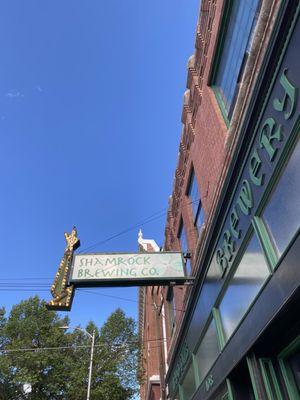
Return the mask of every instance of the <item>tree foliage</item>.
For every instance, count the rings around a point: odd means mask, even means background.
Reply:
[[[10,314],[6,319],[4,310],[0,308],[0,348],[2,352],[0,356],[0,400],[21,400],[25,399],[36,400],[86,400],[91,339],[83,331],[77,330],[65,332],[61,327],[69,324],[69,319],[60,317],[56,312],[46,310],[45,303],[36,296],[20,303],[11,310]],[[133,398],[137,390],[136,373],[137,366],[138,346],[135,321],[131,318],[127,318],[121,309],[117,309],[100,329],[91,321],[85,329],[90,333],[95,332],[95,342],[91,392],[91,400],[128,400]],[[31,393],[24,393],[24,384],[31,384]],[[11,350],[4,353],[3,350]]]

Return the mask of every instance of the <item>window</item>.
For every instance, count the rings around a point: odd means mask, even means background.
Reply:
[[[178,239],[179,237],[181,247],[181,251],[184,253],[188,252],[188,246],[187,241],[186,230],[183,221],[183,219],[181,219],[179,230]],[[186,259],[186,272],[188,276],[191,274],[191,264],[190,259]]]
[[[185,400],[191,399],[193,394],[195,391],[196,387],[195,380],[195,376],[194,372],[193,363],[191,363],[186,374],[184,378],[181,386],[183,398]]]
[[[283,400],[283,399],[274,368],[271,360],[269,359],[260,359],[259,361],[262,372],[263,379],[267,396],[268,400]]]
[[[233,276],[230,280],[224,296],[219,306],[220,317],[222,323],[225,341],[227,341],[256,297],[270,273],[260,245],[257,238],[253,235],[243,256]]]
[[[229,379],[226,379],[224,383],[220,385],[219,386],[214,392],[213,396],[213,400],[233,400],[233,398],[231,394],[232,392],[231,385]]]
[[[288,361],[289,366],[292,373],[292,377],[294,381],[295,387],[296,387],[299,394],[300,396],[300,349],[298,349],[298,351],[294,354],[289,357],[287,361]]]
[[[200,194],[198,188],[197,182],[195,174],[193,167],[191,173],[191,174],[188,186],[187,195],[189,197],[191,204],[194,220],[194,224],[198,229],[199,230],[204,222],[204,215],[202,206],[200,198]]]
[[[175,326],[176,314],[176,309],[174,293],[173,287],[169,287],[167,295],[168,308],[168,312],[170,328],[171,335],[173,334]]]
[[[219,45],[221,49],[216,60],[217,67],[213,73],[213,85],[216,90],[217,99],[221,107],[224,116],[227,122],[230,120],[233,110],[239,84],[248,55],[251,42],[252,33],[255,26],[255,19],[258,7],[259,0],[228,0],[225,12],[225,19],[223,28],[220,34],[220,43]]]
[[[182,252],[184,253],[188,251],[188,248],[186,234],[186,230],[182,219],[181,219],[179,231],[178,238],[179,238]]]
[[[300,397],[300,335],[286,348],[283,350],[279,356],[279,360],[280,366],[284,379],[290,400],[299,399]]]
[[[213,258],[210,265],[201,291],[201,298],[203,305],[206,309],[212,309],[214,303],[223,284],[222,277],[219,266],[217,264],[216,258],[216,254],[214,254]]]
[[[214,321],[211,322],[202,340],[196,353],[196,358],[198,367],[200,382],[202,382],[216,359],[219,354],[220,350],[219,349],[217,333]]]
[[[299,195],[300,191],[300,141],[299,141],[291,156],[291,157],[262,215],[263,220],[269,233],[278,257],[280,257],[291,241],[294,235],[299,228],[300,222],[300,199]]]

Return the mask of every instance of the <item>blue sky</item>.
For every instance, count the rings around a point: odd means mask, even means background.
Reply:
[[[51,285],[65,247],[64,230],[70,231],[75,224],[81,240],[81,250],[130,227],[167,207],[168,196],[171,194],[181,128],[182,99],[186,84],[186,66],[188,58],[194,51],[195,30],[200,0],[3,0],[0,5],[0,128],[1,132],[0,165],[1,198],[0,205],[0,236],[1,258],[0,303],[9,310],[12,305],[36,293],[46,299],[50,299],[50,293],[37,290],[37,284]],[[133,288],[90,289],[93,293],[77,292],[70,316],[73,325],[84,325],[92,318],[99,326],[116,307],[122,307],[128,315],[137,316],[137,290]],[[96,246],[92,251],[137,251],[137,228],[104,244]],[[154,238],[159,245],[163,244],[165,219],[165,215],[142,227],[145,238]],[[27,284],[30,291],[18,291],[14,288],[18,283]],[[132,299],[127,301],[102,295]]]

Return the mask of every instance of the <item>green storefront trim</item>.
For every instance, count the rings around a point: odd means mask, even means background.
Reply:
[[[277,378],[273,365],[272,361],[270,359],[262,358],[259,361],[260,366],[264,383],[266,392],[268,397],[268,400],[284,400],[281,392]],[[275,388],[275,398],[273,395],[271,387],[271,384],[269,380],[270,378],[272,379],[272,383],[274,388]],[[269,377],[266,370],[266,365],[267,365],[270,372],[271,376]]]
[[[254,216],[252,223],[253,226],[256,234],[264,251],[270,271],[271,272],[273,272],[278,261],[278,258],[273,245],[271,241],[270,236],[262,219],[257,216]]]
[[[287,358],[293,354],[295,352],[300,350],[300,336],[299,336],[291,343],[280,353],[278,357],[279,363],[281,370],[285,383],[289,396],[291,400],[296,400],[300,397],[294,380],[293,373],[289,365],[288,364]]]

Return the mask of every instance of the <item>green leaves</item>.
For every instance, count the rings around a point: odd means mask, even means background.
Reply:
[[[0,400],[2,392],[5,400],[19,400],[23,399],[40,400],[86,400],[91,340],[83,331],[75,330],[66,332],[59,328],[69,324],[69,318],[62,318],[55,312],[46,310],[45,303],[36,296],[20,303],[13,308],[9,316],[5,319],[5,311],[0,308],[0,348],[11,351],[0,355]],[[135,321],[131,318],[127,318],[122,310],[117,309],[100,329],[91,321],[85,329],[91,333],[95,330],[95,343],[91,395],[91,400],[127,400],[132,399],[137,390],[136,373],[137,366],[138,344]],[[22,388],[25,383],[31,385],[31,393],[26,395]],[[29,349],[29,351],[14,351],[21,349]],[[44,348],[54,348],[48,351]]]

